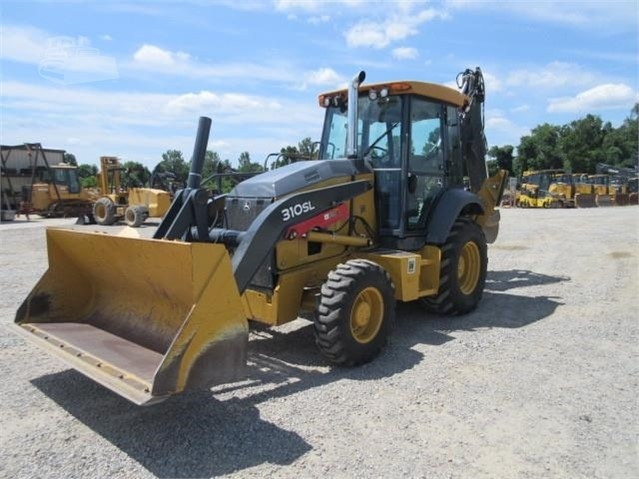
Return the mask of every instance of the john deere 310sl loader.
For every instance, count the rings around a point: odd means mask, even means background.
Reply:
[[[318,160],[296,162],[242,181],[229,194],[212,197],[199,184],[210,128],[210,118],[200,118],[187,187],[179,192],[152,239],[120,237],[101,233],[49,228],[47,234],[49,268],[18,310],[15,321],[17,330],[79,371],[137,404],[150,404],[187,389],[205,387],[242,378],[247,357],[249,319],[276,326],[297,318],[301,311],[313,311],[317,348],[332,363],[351,366],[370,361],[379,353],[394,325],[396,301],[421,301],[429,311],[457,316],[474,310],[482,297],[487,269],[487,243],[496,239],[499,222],[498,204],[506,181],[505,171],[487,179],[483,125],[484,86],[480,68],[458,75],[459,90],[425,82],[407,81],[363,85],[364,71],[353,78],[348,90],[327,93],[318,98],[326,114]],[[464,187],[464,177],[470,177],[470,188]]]

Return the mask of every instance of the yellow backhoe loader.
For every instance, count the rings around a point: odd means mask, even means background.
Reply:
[[[125,187],[122,180],[122,176],[126,169],[121,166],[118,157],[101,156],[100,160],[101,168],[98,178],[98,182],[102,196],[96,200],[93,206],[93,217],[96,223],[103,225],[110,225],[123,219],[128,226],[139,227],[149,216],[156,217],[162,217],[168,210],[171,203],[170,193],[159,189],[140,187]]]
[[[325,115],[318,160],[293,162],[242,181],[228,194],[211,197],[199,184],[212,120],[200,117],[187,186],[179,192],[151,240],[73,230],[47,229],[49,268],[15,314],[16,330],[93,379],[137,404],[150,404],[182,391],[242,379],[245,373],[250,320],[276,326],[297,319],[301,311],[313,312],[317,347],[330,363],[352,367],[376,358],[394,327],[396,301],[421,301],[428,310],[447,315],[462,315],[475,309],[482,298],[487,270],[487,243],[496,239],[499,223],[498,205],[507,179],[505,170],[488,179],[485,161],[486,145],[483,124],[484,84],[480,68],[466,70],[457,77],[460,90],[425,82],[405,81],[364,85],[365,72],[355,75],[347,90],[324,93],[318,98]],[[463,176],[470,177],[470,190],[463,187]]]

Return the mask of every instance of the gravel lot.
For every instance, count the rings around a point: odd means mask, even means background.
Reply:
[[[330,368],[315,349],[311,324],[301,319],[281,328],[252,333],[247,380],[242,383],[213,388],[212,392],[184,394],[145,409],[132,405],[24,341],[8,329],[16,310],[46,268],[44,226],[74,223],[70,220],[21,219],[0,225],[0,385],[0,477],[92,478],[175,477],[306,477],[623,478],[639,477],[638,362],[639,260],[639,206],[569,210],[503,210],[500,238],[489,249],[489,274],[484,299],[476,312],[458,319],[427,316],[417,304],[399,306],[398,323],[389,346],[375,362],[355,369]]]

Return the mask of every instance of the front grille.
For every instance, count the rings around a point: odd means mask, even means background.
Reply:
[[[226,224],[229,229],[240,231],[247,231],[262,211],[271,204],[270,200],[259,198],[250,198],[235,197],[226,199]],[[273,290],[275,281],[273,272],[275,263],[274,260],[274,249],[269,254],[264,262],[257,271],[250,284],[249,287],[255,289],[265,289],[269,291]]]

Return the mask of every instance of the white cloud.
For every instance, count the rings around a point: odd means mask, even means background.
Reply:
[[[513,71],[506,79],[507,86],[522,87],[533,87],[547,89],[555,89],[564,87],[587,86],[594,84],[597,79],[596,75],[575,64],[562,62],[552,62],[543,67],[532,69],[521,69]]]
[[[487,71],[482,71],[483,76],[486,89],[486,91],[491,92],[499,92],[503,90],[503,86],[502,82],[498,77]]]
[[[50,37],[43,31],[33,27],[6,25],[0,25],[0,58],[4,60],[9,60],[23,63],[36,64],[40,61],[45,53],[48,46],[47,39]]]
[[[295,99],[245,95],[233,92],[209,91],[158,94],[133,91],[123,92],[98,91],[88,88],[28,84],[12,81],[3,82],[0,97],[4,115],[13,121],[3,123],[2,141],[12,145],[36,140],[51,148],[65,148],[76,155],[81,163],[94,163],[101,155],[110,154],[141,162],[150,167],[155,166],[162,152],[170,148],[180,149],[187,155],[192,150],[197,118],[200,114],[213,118],[213,123],[209,148],[217,150],[222,158],[235,160],[242,151],[249,151],[254,159],[258,161],[269,153],[289,144],[295,144],[302,138],[310,136],[316,139],[320,134],[322,114],[313,97],[302,103]]]
[[[96,48],[92,47],[90,39],[85,37],[51,36],[45,32],[36,28],[12,25],[2,25],[0,29],[0,59],[29,64],[37,65],[37,73],[43,78],[62,84],[87,83],[119,78],[118,66],[115,58],[103,54]]]
[[[179,113],[207,109],[218,113],[227,112],[236,113],[239,111],[268,109],[274,112],[282,107],[277,102],[269,99],[234,93],[228,93],[218,94],[208,91],[202,91],[198,93],[189,93],[177,96],[168,101],[166,108],[170,113]]]
[[[275,9],[279,11],[288,11],[298,9],[296,10],[314,11],[318,10],[322,2],[319,0],[275,0],[274,3]]]
[[[363,0],[332,0],[329,2],[325,0],[275,0],[273,3],[277,11],[287,12],[293,10],[311,12],[321,11],[325,9],[333,10],[341,6],[352,8],[358,7],[367,3]]]
[[[582,92],[573,97],[566,97],[550,99],[547,111],[551,113],[578,113],[608,110],[624,108],[630,110],[635,102],[639,101],[639,94],[629,86],[624,84],[603,84]]]
[[[112,41],[112,37],[108,34],[104,34],[99,37],[101,40],[108,41]]]
[[[521,113],[526,112],[530,110],[530,106],[526,104],[524,104],[519,106],[511,108],[511,110],[510,111],[514,113]]]
[[[252,80],[290,82],[291,66],[283,61],[270,65],[250,63],[213,64],[201,62],[194,58],[188,53],[180,51],[170,51],[151,44],[145,44],[133,54],[133,60],[122,64],[123,67],[133,71],[151,72],[169,76],[179,76],[195,79],[248,78]]]
[[[316,70],[308,71],[304,73],[302,82],[292,87],[297,90],[307,90],[309,86],[335,89],[342,88],[346,83],[346,79],[331,68],[327,67],[323,67]]]
[[[349,47],[371,47],[379,49],[383,48],[394,42],[402,40],[419,32],[418,27],[422,24],[433,20],[437,18],[447,18],[446,12],[431,8],[423,10],[417,13],[413,13],[409,8],[404,8],[401,12],[384,21],[368,20],[364,20],[351,27],[345,34],[346,40]]]
[[[318,16],[314,16],[310,17],[307,21],[311,24],[316,25],[330,21],[331,18],[330,15],[320,15]]]
[[[305,82],[311,85],[328,86],[335,86],[345,81],[346,80],[333,69],[324,67],[317,70],[307,72],[305,75]]]
[[[180,51],[176,52],[172,52],[153,45],[145,44],[135,52],[133,56],[134,60],[143,64],[147,64],[163,66],[173,66],[179,63],[184,63],[190,61],[190,55]]]
[[[415,59],[419,56],[418,49],[411,47],[401,47],[393,49],[392,54],[393,57],[400,60],[406,60]]]
[[[529,133],[530,129],[517,124],[511,120],[500,110],[486,110],[485,130],[487,139],[490,145],[504,145],[506,144],[515,145],[519,144],[520,138]]]
[[[445,4],[449,9],[469,11],[476,10],[488,11],[497,10],[501,13],[507,13],[524,18],[529,21],[534,21],[560,24],[575,27],[592,29],[594,34],[599,33],[593,26],[610,26],[616,28],[630,28],[636,32],[637,18],[637,7],[636,2],[615,0],[611,1],[591,0],[586,1],[578,0],[545,0],[541,5],[537,2],[517,1],[506,2],[485,0],[481,1],[473,0],[446,0]]]

